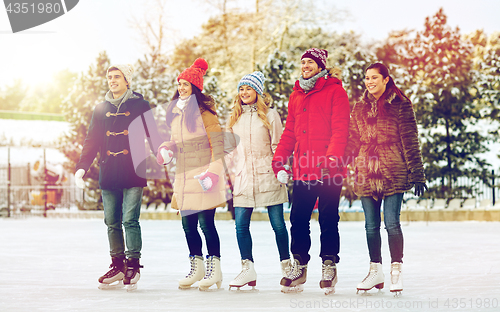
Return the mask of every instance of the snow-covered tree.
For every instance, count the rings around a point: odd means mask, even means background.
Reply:
[[[473,56],[473,45],[468,41],[463,39],[458,28],[452,29],[447,23],[447,18],[441,8],[434,16],[426,18],[424,30],[416,32],[413,36],[402,36],[397,44],[393,45],[407,74],[402,76],[404,87],[414,106],[417,122],[422,125],[421,133],[422,148],[426,177],[433,186],[429,195],[442,196],[460,196],[462,191],[471,192],[470,188],[465,190],[455,186],[458,177],[477,177],[485,180],[488,163],[478,155],[488,151],[486,144],[487,136],[475,127],[482,116],[474,104],[474,96],[470,90],[474,87]]]
[[[15,79],[11,85],[3,86],[5,87],[0,88],[0,110],[20,110],[20,104],[25,97],[27,92],[29,89],[23,82],[21,79]]]
[[[294,63],[287,60],[287,54],[276,49],[273,53],[269,55],[267,62],[262,68],[258,66],[258,70],[262,71],[265,77],[264,86],[265,91],[271,95],[273,101],[272,105],[280,115],[282,122],[285,122],[288,115],[288,105],[289,97],[293,90],[294,80],[292,77],[295,67]]]
[[[474,68],[478,74],[476,75],[478,107],[483,111],[481,112],[493,120],[500,121],[500,32],[495,32],[488,37],[482,30],[478,30],[473,33],[466,36],[474,45]]]

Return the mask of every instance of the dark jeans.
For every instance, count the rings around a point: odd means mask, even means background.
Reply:
[[[252,252],[252,240],[250,232],[250,222],[253,208],[235,207],[235,223],[237,239],[241,257],[242,260],[248,259],[254,262]],[[267,207],[269,217],[271,225],[275,233],[275,237],[280,257],[280,261],[290,258],[289,251],[289,243],[288,234],[284,219],[283,210],[283,204],[278,204]]]
[[[317,199],[319,200],[318,205],[320,232],[320,256],[324,261],[328,259],[339,263],[340,237],[338,229],[339,216],[338,209],[343,180],[340,175],[322,182],[318,181],[303,182],[298,180],[294,181],[293,188],[293,192],[292,207],[290,215],[291,227],[291,248],[292,254],[299,254],[304,264],[308,263],[310,259],[309,251],[311,246],[310,229],[310,223],[311,215]]]
[[[403,193],[399,193],[386,197],[383,201],[384,224],[388,234],[389,248],[391,256],[391,262],[402,262],[403,254],[403,236],[400,223],[400,215]],[[382,263],[381,250],[381,237],[380,233],[381,217],[380,211],[382,200],[375,201],[372,197],[362,197],[361,200],[365,218],[365,226],[367,242],[371,262]]]
[[[208,210],[203,210],[198,212],[188,211],[182,211],[182,223],[189,250],[191,256],[202,256],[202,240],[198,230],[198,220],[205,238],[209,257],[210,256],[216,256],[220,258],[220,240],[216,229],[214,220],[215,214],[215,209]]]
[[[141,202],[142,201],[143,187],[134,187],[127,189],[102,190],[102,195],[104,211],[104,219],[108,229],[108,239],[110,247],[110,256],[115,257],[123,258],[126,256],[129,258],[140,258],[142,246],[142,239],[141,230],[139,222]],[[125,241],[124,243],[123,227],[125,230]],[[125,251],[125,242],[127,247],[127,251]]]

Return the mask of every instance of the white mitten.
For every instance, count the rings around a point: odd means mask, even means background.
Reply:
[[[286,170],[280,170],[277,174],[277,178],[279,182],[283,184],[287,184],[289,179],[289,175]]]
[[[168,165],[173,159],[173,152],[171,150],[162,148],[160,151],[160,153],[163,159],[163,165]]]
[[[85,171],[84,169],[80,169],[76,171],[75,176],[75,184],[76,184],[78,188],[83,189],[85,188],[85,183],[83,179],[84,173],[85,175]]]
[[[198,175],[194,176],[195,179],[198,179],[199,182],[202,187],[203,191],[205,191],[209,190],[212,186],[212,181],[210,177],[206,176],[208,169],[206,171]]]

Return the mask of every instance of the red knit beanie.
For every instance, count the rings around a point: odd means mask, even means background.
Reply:
[[[183,79],[198,87],[202,92],[203,88],[203,77],[208,69],[208,65],[206,61],[202,58],[197,58],[194,62],[190,67],[186,69],[178,76],[177,81]]]
[[[314,60],[320,68],[325,69],[326,67],[326,60],[328,56],[328,51],[323,49],[314,48],[310,48],[312,49],[309,49],[302,55],[301,60],[304,58],[310,58]]]

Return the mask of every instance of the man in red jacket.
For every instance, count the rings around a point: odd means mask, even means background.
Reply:
[[[346,170],[342,164],[342,159],[347,142],[350,109],[347,94],[337,76],[326,69],[327,50],[313,48],[306,51],[301,58],[301,77],[296,82],[288,103],[288,116],[285,129],[273,158],[273,169],[279,181],[286,184],[291,172],[284,168],[289,156],[293,154],[293,197],[290,217],[291,225],[291,250],[294,257],[294,265],[289,275],[281,280],[282,292],[301,291],[306,280],[307,266],[310,259],[309,251],[311,246],[310,229],[310,218],[317,199],[321,234],[320,239],[321,244],[320,253],[322,260],[322,279],[319,286],[327,293],[332,293],[337,280],[336,264],[339,260],[339,247],[340,239],[338,229],[339,214],[338,209],[343,180]]]

